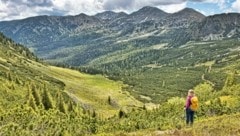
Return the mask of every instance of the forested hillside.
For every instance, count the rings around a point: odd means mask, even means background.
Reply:
[[[190,88],[192,88],[200,83],[203,83],[207,81],[212,84],[214,89],[218,90],[222,88],[227,76],[232,69],[237,69],[239,58],[239,39],[230,39],[226,40],[205,42],[189,42],[177,48],[165,48],[162,44],[157,47],[133,49],[125,53],[120,52],[118,53],[108,54],[85,67],[81,67],[81,71],[85,71],[89,73],[100,73],[108,75],[110,78],[123,81],[130,86],[126,89],[131,92],[131,94],[145,102],[161,102],[165,101],[169,98],[176,96],[184,96],[186,91]],[[236,82],[239,83],[239,75],[235,74]]]
[[[0,135],[59,135],[65,133],[65,131],[77,135],[96,133],[95,127],[97,119],[101,120],[118,115],[119,111],[121,110],[127,113],[132,109],[137,109],[143,107],[143,104],[131,96],[126,92],[122,91],[122,87],[127,86],[119,82],[114,82],[99,75],[93,76],[80,73],[77,71],[50,66],[40,61],[26,48],[19,44],[15,44],[12,40],[7,38],[1,34],[0,37],[0,81],[1,85],[0,90]]]
[[[123,88],[130,93],[137,99],[147,103],[152,102],[156,103],[161,102],[165,102],[168,98],[185,95],[185,91],[207,80],[211,81],[215,89],[221,89],[227,74],[221,70],[229,64],[238,59],[239,34],[240,32],[239,18],[240,14],[234,13],[205,16],[193,9],[187,8],[175,13],[167,13],[155,7],[146,6],[132,13],[128,14],[122,12],[118,13],[108,11],[91,16],[85,14],[81,14],[74,16],[41,16],[28,18],[21,20],[8,21],[0,22],[0,31],[18,42],[23,44],[46,62],[57,65],[79,69],[80,71],[92,74],[101,74],[117,81],[122,81],[130,86]]]
[[[163,11],[153,7],[144,7],[139,10],[130,14],[110,12],[106,11],[93,16],[82,14],[74,16],[45,16],[33,17],[21,20],[0,22],[0,31],[5,33],[0,35],[0,135],[77,135],[151,135],[198,135],[202,136],[209,135],[240,135],[239,125],[240,103],[240,40],[239,36],[240,30],[240,14],[234,13],[215,15],[206,17],[195,10],[187,8],[172,14]],[[201,105],[196,114],[196,121],[193,127],[186,126],[184,118],[185,114],[183,108],[187,92],[192,87],[195,91]],[[6,37],[4,35],[11,37],[14,41]],[[17,44],[13,41],[18,42],[22,44]],[[32,52],[36,53],[37,57]]]
[[[201,104],[196,116],[196,122],[193,128],[189,128],[185,126],[183,106],[185,102],[185,97],[178,95],[160,103],[156,102],[156,105],[143,104],[132,97],[126,92],[120,89],[122,87],[126,89],[128,86],[108,80],[100,76],[94,76],[82,74],[72,70],[54,67],[39,63],[37,58],[25,48],[20,45],[16,44],[11,40],[1,35],[0,40],[0,68],[1,70],[0,81],[2,85],[0,89],[0,135],[6,136],[11,135],[144,135],[148,134],[159,135],[186,135],[226,135],[228,134],[239,135],[239,122],[235,121],[239,119],[240,99],[240,85],[238,81],[239,69],[240,64],[237,58],[238,54],[233,54],[218,61],[218,71],[215,70],[215,75],[226,74],[219,83],[219,87],[215,89],[214,79],[203,77],[203,83],[197,84],[194,88]],[[195,67],[201,67],[201,65],[208,65],[213,63],[207,62],[194,64]],[[212,68],[208,67],[205,73],[211,73]],[[221,121],[217,127],[215,123]],[[188,67],[183,70],[188,71]]]

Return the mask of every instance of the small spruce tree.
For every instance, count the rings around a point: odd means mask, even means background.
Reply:
[[[38,107],[41,103],[41,99],[39,94],[37,90],[35,85],[32,85],[32,87],[31,91],[34,98],[36,102],[36,104]]]
[[[57,102],[58,110],[63,113],[66,113],[67,111],[65,107],[65,104],[62,96],[60,92],[58,94],[58,101]]]
[[[28,101],[28,105],[34,110],[36,111],[37,109],[36,103],[34,98],[32,94],[30,94],[29,97]]]
[[[45,109],[46,110],[52,109],[54,106],[53,105],[53,101],[51,96],[48,92],[46,87],[44,87],[43,95],[42,98],[42,102]]]

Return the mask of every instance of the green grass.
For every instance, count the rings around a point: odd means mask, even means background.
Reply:
[[[110,134],[107,133],[95,135],[98,136],[216,136],[214,135],[221,136],[232,136],[232,135],[236,136],[240,135],[240,127],[239,129],[240,121],[239,123],[240,118],[240,114],[238,113],[239,114],[226,115],[215,117],[206,118],[195,122],[193,126],[192,127],[186,126],[183,127],[179,129],[171,129],[162,131],[154,129],[145,129],[134,132],[129,133],[123,132],[110,133]]]
[[[76,102],[90,110],[97,110],[95,111],[105,117],[109,117],[114,115],[117,114],[120,108],[126,108],[141,107],[144,105],[139,101],[137,100],[133,97],[127,92],[126,91],[122,91],[122,87],[127,86],[122,83],[123,82],[118,82],[110,80],[100,75],[94,75],[84,74],[74,70],[62,68],[51,66],[42,66],[40,67],[36,65],[32,62],[34,65],[30,65],[30,67],[41,72],[46,74],[49,76],[61,81],[65,84],[65,88],[64,89],[70,97],[72,97]],[[110,97],[112,101],[114,101],[114,105],[109,104],[108,101],[108,97]]]
[[[173,131],[172,135],[185,136],[187,135],[192,136],[197,136],[216,135],[220,136],[237,135],[235,136],[240,135],[240,127],[239,129],[240,124],[239,120],[240,118],[240,114],[238,113],[239,114],[226,115],[204,119],[198,122],[191,128],[187,128],[187,127],[181,130],[177,130]]]
[[[41,93],[45,85],[55,100],[59,92],[64,92],[73,100],[81,106],[88,110],[92,111],[95,110],[99,116],[108,117],[112,116],[117,114],[121,108],[130,109],[143,106],[143,103],[137,100],[127,92],[121,89],[127,86],[127,85],[120,82],[113,81],[108,79],[103,76],[99,75],[92,75],[80,73],[79,71],[68,69],[60,68],[43,64],[39,62],[36,62],[34,56],[28,55],[30,57],[27,57],[26,52],[22,49],[14,44],[9,42],[3,43],[0,42],[0,83],[3,85],[0,87],[1,101],[0,106],[5,107],[6,105],[9,107],[16,105],[20,105],[26,103],[26,97],[28,93],[29,88],[33,85],[37,87],[39,94],[43,94]],[[110,96],[111,102],[108,101]],[[18,80],[21,83],[17,83]],[[66,98],[65,102],[68,102]],[[58,104],[55,101],[54,104]]]

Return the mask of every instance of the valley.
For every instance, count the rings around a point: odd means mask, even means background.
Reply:
[[[203,82],[202,75],[205,74],[206,80],[211,79],[216,89],[220,89],[226,77],[226,73],[222,73],[215,78],[216,72],[221,70],[214,67],[225,67],[230,59],[238,58],[237,52],[239,40],[239,13],[220,14],[209,16],[205,16],[193,9],[187,8],[175,13],[167,13],[157,8],[146,6],[130,14],[107,11],[90,16],[83,13],[75,16],[39,16],[28,18],[22,20],[6,21],[0,22],[0,31],[17,42],[23,44],[38,56],[46,62],[54,65],[66,67],[73,67],[84,73],[95,74],[100,74],[114,80],[130,85],[124,89],[136,98],[146,103],[151,102],[156,103],[165,101],[169,98],[176,96],[185,96],[185,91]],[[150,97],[151,99],[145,100],[140,98],[140,96]],[[209,62],[213,62],[211,66],[201,65]],[[211,68],[212,72],[206,73],[207,68]]]
[[[105,135],[192,135],[239,135],[238,123],[240,108],[240,42],[239,38],[240,30],[240,13],[221,14],[206,16],[193,9],[187,8],[175,13],[167,13],[155,7],[146,6],[132,13],[106,11],[92,16],[81,13],[73,16],[37,16],[20,20],[4,21],[0,22],[0,81],[0,135]],[[183,106],[185,102],[187,90],[194,89],[199,99],[200,105],[195,117],[196,122],[192,128],[185,125]]]

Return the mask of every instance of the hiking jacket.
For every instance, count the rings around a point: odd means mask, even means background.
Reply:
[[[194,96],[187,96],[186,103],[185,104],[185,108],[188,109],[190,107],[191,103],[191,98]]]

